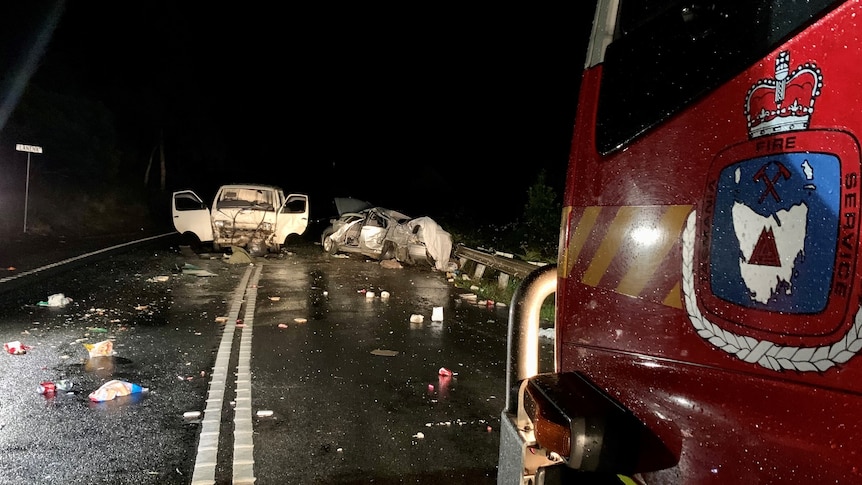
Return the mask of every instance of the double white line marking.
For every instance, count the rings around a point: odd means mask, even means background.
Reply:
[[[236,389],[235,406],[233,410],[234,422],[234,439],[232,472],[234,485],[255,483],[253,451],[253,429],[251,399],[251,372],[250,368],[252,329],[256,303],[258,281],[262,270],[262,266],[249,266],[245,272],[233,295],[222,338],[211,377],[192,480],[192,485],[215,484],[221,417],[225,403],[224,399],[235,330],[240,330],[239,357],[236,369]],[[244,325],[238,329],[236,323],[244,305],[244,313],[242,319]]]

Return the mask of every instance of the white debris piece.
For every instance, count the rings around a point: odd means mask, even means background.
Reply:
[[[432,314],[432,321],[438,322],[442,322],[443,320],[443,307],[433,307]]]

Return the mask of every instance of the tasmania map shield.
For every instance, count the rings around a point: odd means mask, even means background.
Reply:
[[[730,165],[722,170],[718,179],[710,252],[710,281],[713,294],[722,299],[740,306],[792,313],[815,313],[823,310],[828,302],[835,259],[840,193],[840,163],[835,155],[814,153],[786,153],[775,156],[758,157]]]

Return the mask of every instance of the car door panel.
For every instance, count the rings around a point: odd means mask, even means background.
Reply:
[[[213,234],[210,210],[198,195],[192,191],[188,190],[178,191],[173,193],[172,202],[172,217],[175,230],[181,234],[192,233],[202,242],[208,242],[213,240]]]

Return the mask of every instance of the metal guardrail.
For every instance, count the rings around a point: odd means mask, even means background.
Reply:
[[[532,272],[542,266],[527,262],[465,247],[459,245],[454,249],[453,253],[459,260],[460,266],[464,268],[466,261],[472,261],[476,265],[474,270],[473,277],[480,280],[484,275],[485,269],[490,269],[498,272],[498,284],[502,287],[508,284],[509,277],[513,277],[517,279],[523,279]]]

